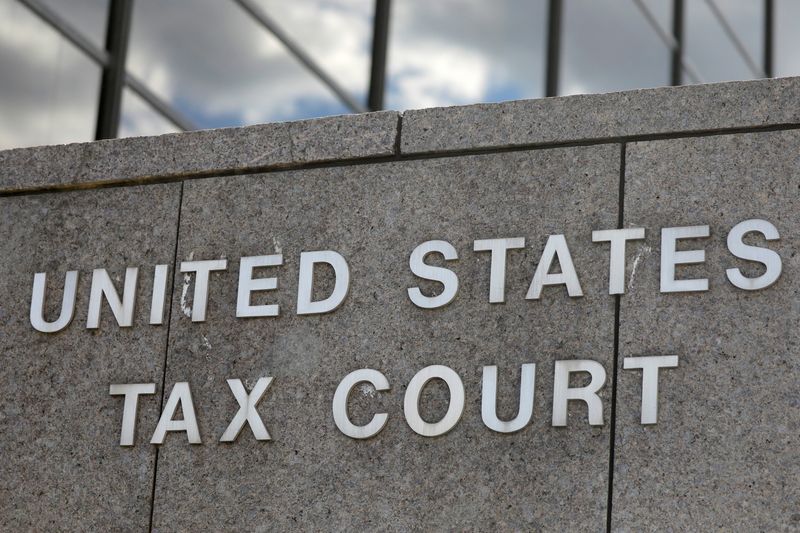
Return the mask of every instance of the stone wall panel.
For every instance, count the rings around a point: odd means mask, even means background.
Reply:
[[[181,260],[229,258],[228,272],[213,274],[206,323],[193,323],[188,317],[191,300],[174,305],[167,382],[189,381],[201,419],[202,446],[189,445],[184,434],[170,434],[159,455],[154,526],[162,530],[198,528],[403,529],[566,528],[597,531],[605,529],[614,305],[606,289],[605,249],[590,246],[592,228],[615,227],[620,146],[612,145],[291,172],[250,177],[201,180],[186,184],[178,256]],[[430,439],[416,434],[406,424],[402,409],[405,387],[415,373],[430,364],[448,365],[461,375],[466,391],[466,409],[459,424],[448,434]],[[602,392],[607,425],[590,428],[583,405],[571,405],[569,428],[550,427],[554,359],[593,358],[607,367],[610,380]],[[300,251],[334,249],[349,260],[352,279],[350,293],[343,307],[328,315],[296,316],[294,309]],[[420,242],[442,238],[454,244],[460,259],[451,263],[462,283],[455,301],[435,311],[415,308],[405,291],[419,283],[407,267],[410,253]],[[482,424],[480,412],[481,366],[499,365],[501,414],[511,419],[517,411],[520,364],[537,362],[536,398],[533,423],[515,435],[494,434]],[[330,406],[337,384],[347,373],[360,368],[376,368],[388,377],[392,390],[376,394],[361,387],[350,404],[354,419],[363,424],[378,410],[390,414],[386,428],[375,438],[360,442],[344,436],[334,425]],[[278,275],[279,288],[258,301],[280,304],[281,317],[234,318],[239,257],[277,252],[284,254],[285,266],[264,270],[261,276]],[[586,296],[569,299],[563,286],[546,288],[539,302],[523,298],[549,233],[564,233],[571,244]],[[251,385],[262,375],[275,378],[259,410],[274,440],[258,443],[246,427],[234,445],[217,442],[238,407],[224,380],[238,377]],[[473,239],[525,236],[527,249],[509,252],[506,304],[488,304],[489,254],[472,252]],[[448,399],[446,388],[431,385],[422,400],[423,416],[435,421],[443,415]]]
[[[796,460],[800,439],[800,405],[798,401],[800,295],[798,241],[800,230],[800,134],[788,131],[635,143],[629,144],[626,161],[625,226],[646,226],[649,238],[634,247],[635,276],[629,261],[630,292],[622,297],[620,321],[620,356],[678,354],[680,367],[661,372],[659,420],[656,426],[639,425],[640,371],[620,370],[616,430],[613,518],[614,530],[642,530],[659,523],[680,530],[780,530],[800,527],[800,463]],[[748,243],[774,249],[782,256],[783,272],[775,285],[752,293],[736,288],[726,279],[725,268],[739,267],[749,276],[761,275],[763,267],[736,258],[727,251],[726,236],[733,225],[751,218],[767,219],[780,231],[780,241],[767,242],[761,237],[745,238]],[[708,277],[708,293],[659,294],[660,227],[709,224],[710,238],[683,241],[678,249],[706,249],[706,264],[678,267],[678,278]]]
[[[110,383],[162,382],[168,325],[148,326],[153,264],[173,263],[181,184],[0,198],[0,315],[2,364],[0,368],[0,458],[0,528],[7,530],[142,530],[148,528],[156,451],[147,442],[157,419],[159,396],[143,396],[139,403],[139,429],[134,448],[119,446],[123,399],[109,395]],[[120,291],[126,266],[141,268],[133,328],[119,328],[108,306],[103,302],[99,329],[86,329],[87,309],[93,268],[106,268]],[[60,332],[48,334],[35,331],[28,317],[34,273],[47,272],[47,316],[52,321],[59,315],[65,271],[79,270],[76,308],[72,323]]]

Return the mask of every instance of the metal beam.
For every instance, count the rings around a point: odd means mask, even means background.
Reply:
[[[549,0],[547,38],[545,88],[545,95],[549,97],[558,95],[560,48],[562,7],[562,0]]]
[[[388,37],[390,21],[390,0],[376,0],[373,25],[373,31],[370,84],[368,98],[368,108],[372,111],[377,111],[383,109],[384,101]]]
[[[684,0],[673,0],[673,4],[672,35],[676,46],[671,51],[671,85],[676,86],[681,85],[682,79],[682,68],[681,63],[683,52],[684,13]]]
[[[95,139],[117,138],[119,128],[122,93],[125,77],[125,66],[132,14],[133,0],[111,0],[108,12],[108,20],[106,30],[106,51],[108,55],[108,63],[104,65],[100,90]]]
[[[296,43],[269,17],[249,0],[233,0],[258,23],[277,38],[297,59],[335,93],[344,104],[354,112],[364,112],[368,110],[359,103],[331,77],[308,55],[304,52],[300,46]]]
[[[774,32],[774,0],[764,0],[764,39],[763,52],[764,56],[763,63],[763,68],[765,77],[770,78],[774,77],[773,66],[774,42],[773,38]]]
[[[64,38],[85,54],[102,68],[106,68],[110,64],[109,54],[104,50],[96,46],[59,15],[39,0],[19,0],[21,4],[25,6],[43,21],[54,29]],[[125,84],[132,90],[177,127],[185,131],[198,129],[195,125],[187,118],[172,108],[147,88],[145,84],[127,72],[125,78]]]

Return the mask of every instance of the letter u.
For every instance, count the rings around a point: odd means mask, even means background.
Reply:
[[[44,311],[46,284],[46,272],[35,273],[30,312],[30,320],[33,327],[38,331],[46,333],[52,333],[57,332],[67,327],[73,318],[76,298],[76,292],[78,276],[78,271],[67,271],[65,279],[61,311],[58,319],[52,322],[46,321],[44,317]]]
[[[482,418],[485,425],[492,430],[501,433],[511,433],[521,430],[530,422],[533,413],[535,377],[536,364],[522,364],[519,408],[517,416],[511,421],[503,421],[498,418],[496,413],[497,393],[497,366],[483,366],[482,397]]]

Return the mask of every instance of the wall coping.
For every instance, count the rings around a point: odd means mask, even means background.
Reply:
[[[800,127],[800,77],[795,77],[637,90],[604,94],[582,95],[405,111],[386,111],[271,124],[81,143],[0,150],[0,195],[52,190],[90,188],[115,184],[149,183],[176,179],[250,173],[338,162],[351,163],[456,153],[584,143],[633,141],[664,137]]]

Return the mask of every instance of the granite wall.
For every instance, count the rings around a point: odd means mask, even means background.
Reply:
[[[800,255],[800,79],[778,79],[330,118],[298,122],[0,152],[0,458],[0,526],[4,530],[488,530],[800,530]],[[447,365],[460,376],[464,391],[464,411],[453,430],[436,437],[419,436],[405,421],[404,398],[411,377],[429,365]],[[296,313],[301,253],[334,249],[349,264],[349,291],[341,306],[325,315]],[[603,424],[590,424],[586,402],[570,400],[565,427],[552,424],[556,361],[592,360],[607,373],[599,395]],[[736,267],[748,278],[764,274],[764,266],[732,256],[726,241],[730,228],[747,219],[767,219],[781,234],[775,241],[750,232],[744,242],[778,252],[783,270],[777,282],[756,292],[736,288],[725,273]],[[705,250],[704,262],[676,267],[680,279],[708,279],[707,292],[661,292],[661,227],[707,226],[707,237],[679,241],[679,250]],[[536,363],[533,416],[521,431],[505,434],[490,430],[481,417],[483,366],[498,367],[497,415],[507,421],[517,415],[522,364]],[[436,240],[452,244],[457,259],[433,253],[426,261],[456,273],[459,291],[449,305],[426,310],[411,303],[408,288],[436,296],[443,285],[413,275],[408,258],[420,243]],[[366,424],[377,411],[389,415],[380,433],[364,441],[345,436],[334,423],[331,400],[343,376],[362,367],[380,371],[389,383],[387,391],[362,384],[348,398],[348,413],[354,424]],[[132,326],[121,327],[108,302],[102,300],[99,328],[86,327],[94,269],[104,269],[121,295],[128,267],[139,268]],[[545,285],[538,298],[525,298],[551,235],[563,235],[580,284],[580,296],[562,284]],[[279,254],[281,264],[257,269],[254,277],[275,277],[276,289],[252,293],[252,305],[279,305],[279,316],[236,318],[241,258]],[[274,378],[256,409],[272,440],[257,440],[247,424],[232,443],[219,441],[240,406],[226,379],[240,379],[247,391],[266,376]],[[36,331],[30,320],[34,274],[47,273],[44,319],[59,317],[67,271],[78,271],[74,317],[55,334]],[[162,412],[178,383],[188,383],[201,443],[190,443],[185,431],[169,431],[163,444],[149,444]],[[658,423],[641,424],[642,370],[623,369],[625,358],[677,354],[679,365],[659,372]],[[623,294],[609,294],[609,244],[592,241],[593,230],[644,228],[644,238],[627,242]],[[474,250],[476,239],[525,239],[507,253],[503,303],[488,301],[493,254]],[[133,446],[119,446],[124,397],[109,394],[110,384],[152,383],[156,394],[139,396]],[[205,321],[193,321],[200,275],[180,270],[184,261],[225,260],[225,268],[209,273]],[[422,418],[434,423],[446,413],[453,391],[434,379],[418,401]],[[151,324],[155,265],[169,265],[162,324]],[[335,284],[332,268],[315,268],[313,298],[323,300]],[[587,373],[574,373],[571,387],[587,385]],[[192,418],[184,400],[173,419]],[[569,270],[562,254],[550,273]]]

